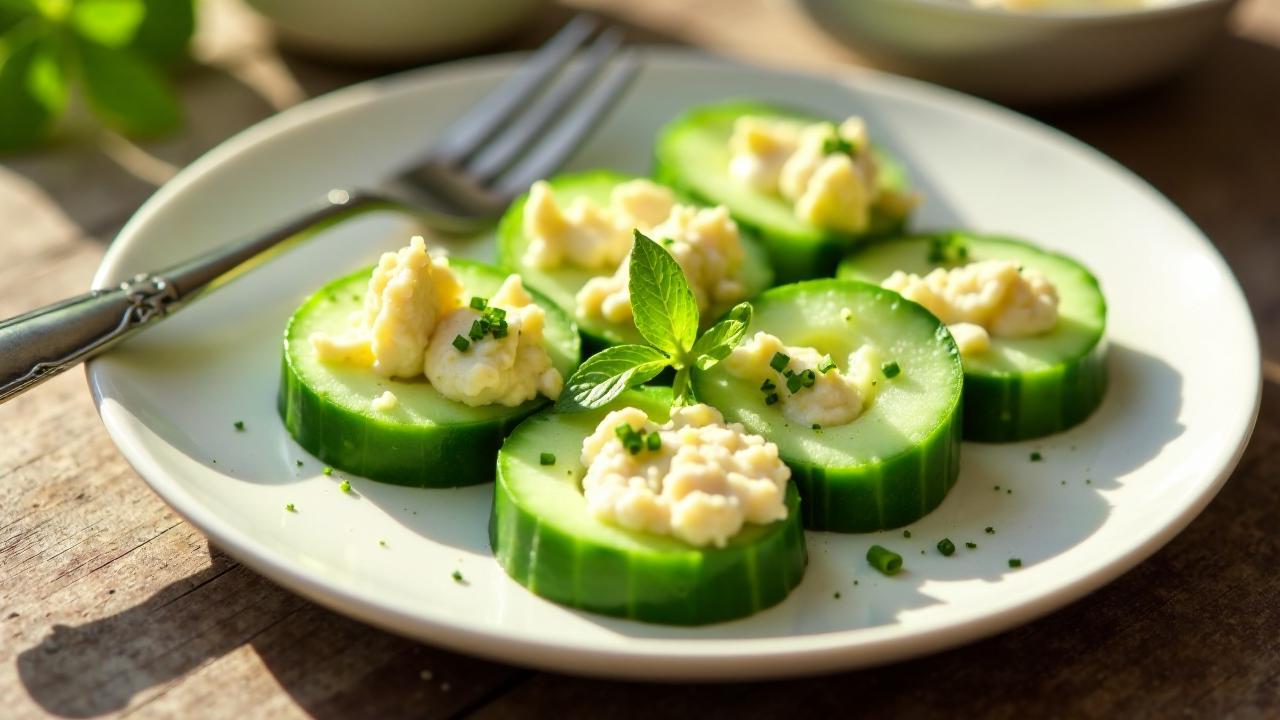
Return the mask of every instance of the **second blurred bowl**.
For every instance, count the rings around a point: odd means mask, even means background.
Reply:
[[[1190,63],[1223,30],[1223,19],[1237,0],[1178,0],[1170,4],[1126,11],[1010,11],[975,7],[962,0],[797,0],[822,29],[880,67],[1010,103],[1034,104],[1074,100],[1117,92],[1165,76]]]

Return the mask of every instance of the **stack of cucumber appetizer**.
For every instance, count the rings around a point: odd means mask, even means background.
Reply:
[[[301,446],[335,468],[384,482],[431,488],[495,481],[489,529],[493,553],[509,576],[538,595],[574,608],[647,622],[696,625],[741,618],[783,601],[803,577],[806,561],[804,530],[861,533],[909,525],[941,504],[960,472],[961,441],[1002,442],[1040,437],[1080,424],[1100,404],[1106,385],[1105,302],[1095,278],[1080,263],[1024,241],[960,231],[907,233],[913,196],[903,168],[853,118],[838,125],[796,111],[754,102],[729,102],[691,109],[659,132],[652,182],[604,169],[556,176],[513,203],[497,228],[497,266],[455,260],[449,267],[470,300],[474,325],[452,341],[462,363],[515,347],[494,296],[516,276],[545,317],[541,325],[542,377],[544,390],[503,404],[449,399],[425,378],[390,377],[362,365],[320,359],[308,339],[317,333],[340,334],[374,289],[367,269],[333,281],[302,304],[286,327],[279,409],[287,429]],[[543,227],[559,228],[562,259],[546,260]],[[581,249],[598,240],[621,248],[601,260]],[[593,313],[582,308],[590,292],[598,298]]]

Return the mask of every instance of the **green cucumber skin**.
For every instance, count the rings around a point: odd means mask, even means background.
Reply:
[[[495,458],[506,436],[525,418],[551,403],[541,396],[496,417],[480,421],[442,425],[427,425],[383,420],[356,412],[330,399],[307,384],[288,351],[288,342],[299,316],[334,289],[359,277],[368,277],[371,268],[366,268],[327,284],[305,301],[286,326],[277,409],[288,432],[301,447],[326,464],[350,474],[394,485],[430,488],[460,487],[493,481],[495,473],[493,461],[457,462],[457,458]],[[535,292],[535,299],[548,315],[548,321],[574,326],[557,308]],[[498,272],[497,268],[455,259],[454,267]],[[580,348],[575,334],[571,355],[580,358]]]
[[[1100,406],[1108,386],[1107,342],[1105,336],[1106,304],[1096,277],[1072,258],[1042,249],[1029,242],[1004,236],[988,236],[965,233],[972,242],[1013,246],[1076,266],[1080,282],[1096,293],[1101,324],[1088,347],[1077,356],[1063,359],[1051,366],[1030,373],[997,372],[965,368],[964,439],[972,441],[990,443],[1014,442],[1039,438],[1069,429],[1083,422]],[[874,281],[862,272],[857,259],[864,253],[874,253],[879,243],[916,242],[950,234],[943,232],[878,240],[853,253],[841,263],[837,277]]]
[[[496,233],[498,265],[529,278],[527,284],[553,299],[558,295],[549,288],[543,287],[535,274],[526,272],[522,259],[523,249],[523,210],[528,197],[527,191],[515,199],[499,221]],[[645,343],[634,326],[598,325],[578,319],[578,328],[582,337],[585,357],[615,345]],[[747,299],[773,284],[775,274],[769,264],[769,258],[758,238],[748,231],[742,233],[747,266]],[[641,177],[606,169],[591,170],[559,174],[547,180],[555,190],[586,187],[609,188]],[[675,188],[671,188],[681,204],[705,204]],[[560,306],[562,310],[573,318],[575,308]],[[711,310],[716,313],[730,309],[726,307]]]
[[[998,376],[966,372],[964,388],[965,398],[965,439],[977,442],[995,443],[1012,442],[1039,438],[1069,429],[1085,421],[1100,405],[1106,393],[1108,382],[1106,340],[1100,340],[1083,356],[1031,376]]]
[[[522,506],[512,488],[510,455],[520,451],[522,435],[554,415],[543,413],[525,421],[500,453],[489,531],[493,555],[511,578],[541,597],[577,609],[649,623],[687,626],[711,624],[744,617],[781,602],[802,579],[807,560],[802,524],[800,496],[794,484],[787,485],[788,518],[756,531],[757,538],[749,543],[730,543],[724,548],[698,548],[682,545],[674,551],[633,551],[577,537]],[[651,388],[633,392],[670,399],[669,390]],[[563,460],[546,473],[558,473],[567,466]]]
[[[288,431],[298,444],[322,462],[347,473],[390,484],[429,488],[457,487],[492,482],[495,468],[490,462],[446,462],[448,458],[494,458],[506,436],[523,418],[549,403],[543,398],[521,407],[519,414],[487,423],[447,427],[410,426],[377,421],[332,403],[306,385],[294,371],[286,354],[282,364],[282,380],[278,397],[278,409]]]
[[[827,468],[806,462],[788,461],[793,473],[792,477],[805,501],[803,506],[804,526],[811,530],[847,533],[863,533],[905,526],[920,519],[938,507],[957,480],[962,438],[962,413],[957,412],[915,447],[870,467],[858,468]]]
[[[739,208],[729,207],[730,212],[739,226],[757,238],[769,253],[777,285],[813,278],[831,276],[843,256],[850,248],[863,241],[905,232],[909,217],[892,217],[873,210],[870,226],[866,233],[854,236],[817,228],[798,234],[761,225],[742,213]],[[732,100],[726,102],[692,108],[672,121],[660,131],[655,147],[652,176],[658,181],[703,204],[716,205],[720,202],[687,182],[680,168],[680,161],[668,147],[671,135],[685,124],[703,122],[715,118],[752,114],[792,118],[808,122],[823,120],[805,111],[747,100]],[[886,161],[895,161],[877,149],[881,158]]]
[[[936,426],[918,443],[889,457],[851,467],[830,467],[783,454],[803,500],[802,509],[805,529],[849,533],[863,533],[900,527],[919,520],[939,506],[958,478],[965,416],[962,383],[959,379],[959,354],[949,333],[926,309],[891,292],[867,283],[833,279],[818,279],[778,287],[764,293],[758,300],[768,302],[790,295],[846,284],[860,286],[901,306],[901,311],[928,318],[936,324],[935,338],[946,346],[955,363],[954,401]],[[713,370],[693,372],[695,396],[701,383]],[[739,420],[734,408],[718,407],[728,420]],[[746,335],[770,329],[752,324]],[[776,411],[775,427],[786,424],[780,412]]]

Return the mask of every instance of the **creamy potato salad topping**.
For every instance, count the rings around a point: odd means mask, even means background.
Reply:
[[[370,367],[375,373],[387,377],[412,378],[422,374],[425,349],[439,318],[461,304],[462,287],[445,258],[430,256],[422,236],[414,236],[408,246],[394,253],[384,253],[372,274],[361,310],[353,319],[353,328],[338,335],[315,333],[308,337],[319,359],[325,362],[343,362]]]
[[[842,371],[833,358],[811,347],[787,346],[776,336],[758,331],[754,336],[740,343],[724,361],[726,369],[737,377],[760,383],[759,388],[767,404],[778,404],[785,417],[803,426],[825,428],[847,424],[857,419],[871,402],[877,386],[876,370],[880,365],[879,353],[872,346],[863,346],[847,357],[846,370]]]
[[[744,253],[738,228],[725,207],[703,208],[675,205],[662,223],[641,230],[663,244],[683,269],[700,311],[725,306],[743,298],[747,292],[740,276]],[[614,274],[590,279],[575,297],[579,317],[604,319],[609,322],[631,322],[632,306],[628,288],[629,264],[625,257]]]
[[[433,386],[444,396],[471,406],[497,404],[514,407],[534,398],[539,393],[555,400],[563,389],[563,378],[552,365],[544,341],[545,314],[524,288],[519,275],[508,276],[496,294],[488,300],[485,309],[468,306],[457,309],[441,320],[426,351],[425,374]],[[507,324],[501,332],[496,326],[479,333],[486,310],[489,317],[499,317]]]
[[[584,197],[578,197],[565,209],[559,205],[549,184],[543,180],[534,183],[525,204],[523,215],[523,232],[530,240],[524,260],[536,268],[550,269],[571,265],[587,269],[613,270],[626,257],[631,247],[633,230],[638,228],[646,233],[669,216],[676,200],[669,189],[644,179],[637,179],[618,185],[612,190],[609,206],[602,206]]]
[[[581,460],[587,471],[582,485],[589,511],[597,518],[637,531],[671,535],[696,546],[723,546],[748,523],[763,524],[786,518],[785,493],[791,470],[779,459],[777,446],[745,431],[739,423],[725,423],[723,416],[712,407],[702,404],[674,409],[670,421],[658,426],[643,411],[630,407],[610,412],[583,443]]]
[[[313,333],[308,339],[321,362],[341,362],[369,368],[382,376],[409,379],[425,375],[438,392],[450,399],[474,406],[493,404],[519,405],[540,393],[556,399],[564,382],[552,365],[543,340],[544,311],[534,303],[516,275],[509,276],[491,300],[473,299],[471,306],[463,306],[465,290],[444,257],[431,257],[421,236],[414,236],[406,248],[382,256],[370,279],[362,310],[354,315],[351,328],[339,334]],[[393,410],[398,400],[388,391],[372,402],[375,410]],[[484,333],[472,334],[482,310],[485,318],[501,318]]]
[[[936,268],[924,276],[896,271],[881,284],[926,307],[949,327],[963,356],[985,352],[990,347],[990,337],[1028,337],[1051,331],[1057,322],[1059,300],[1056,287],[1043,273],[1035,269],[1021,268],[1016,262],[1003,260],[986,260],[952,268]]]
[[[872,208],[878,206],[896,214],[905,214],[915,202],[915,197],[881,190],[877,187],[878,166],[870,149],[867,129],[861,117],[850,117],[838,126],[827,122],[806,124],[790,120],[752,116],[737,118],[730,141],[731,156],[729,170],[731,177],[762,192],[777,195],[793,203],[796,217],[817,226],[852,233],[864,232],[869,227]]]

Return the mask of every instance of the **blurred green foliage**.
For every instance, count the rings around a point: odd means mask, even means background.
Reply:
[[[71,92],[82,92],[88,106],[104,126],[133,136],[155,136],[174,129],[182,122],[181,107],[163,71],[184,56],[195,26],[194,0],[0,0],[0,151],[28,148],[44,142],[66,109]]]

